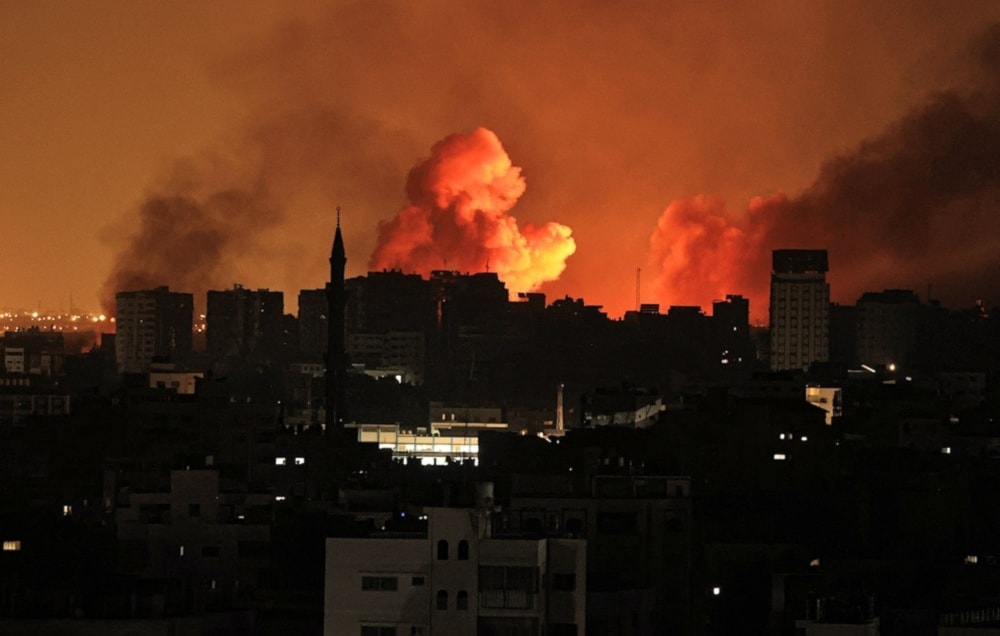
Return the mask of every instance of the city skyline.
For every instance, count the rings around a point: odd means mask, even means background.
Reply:
[[[764,306],[771,248],[829,248],[832,300],[853,303],[862,292],[894,287],[927,290],[954,307],[997,298],[997,160],[994,68],[1000,10],[994,3],[966,3],[960,12],[934,1],[905,7],[758,3],[749,6],[636,4],[617,9],[598,5],[474,7],[396,4],[323,6],[303,1],[288,8],[216,4],[211,7],[158,5],[37,8],[7,2],[0,6],[8,60],[0,76],[8,97],[0,121],[10,137],[0,158],[0,204],[8,221],[0,298],[5,306],[97,308],[101,287],[128,251],[129,238],[143,215],[172,222],[154,228],[166,268],[196,267],[207,288],[226,289],[234,282],[286,291],[322,287],[335,205],[343,205],[348,277],[366,274],[377,250],[380,227],[415,202],[407,178],[443,140],[488,129],[527,185],[500,217],[503,227],[566,227],[574,243],[557,278],[538,283],[547,297],[580,296],[617,316],[636,305],[636,268],[642,268],[640,299],[667,305],[701,304],[729,293],[748,295],[757,321]],[[163,237],[188,218],[199,232],[177,232],[185,247],[200,246],[200,259],[187,258]]]

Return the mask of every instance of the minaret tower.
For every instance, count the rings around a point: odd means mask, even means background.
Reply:
[[[337,206],[337,224],[330,259],[330,282],[325,286],[329,310],[328,321],[328,345],[326,359],[326,431],[333,433],[341,430],[344,422],[345,412],[346,353],[345,346],[345,315],[346,297],[344,281],[345,277],[346,255],[340,225],[340,207]]]

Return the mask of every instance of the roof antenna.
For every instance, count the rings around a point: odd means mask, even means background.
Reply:
[[[336,226],[339,230],[340,226],[340,217],[341,207],[338,205],[336,208],[337,218]]]

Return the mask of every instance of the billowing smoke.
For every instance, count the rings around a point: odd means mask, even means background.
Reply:
[[[512,292],[535,290],[545,282],[557,279],[565,268],[567,259],[576,249],[569,227],[553,222],[538,226],[527,223],[521,228],[509,213],[527,187],[519,167],[514,166],[495,134],[483,127],[468,133],[451,135],[433,145],[430,158],[420,162],[409,173],[406,190],[409,203],[391,220],[379,223],[377,244],[369,262],[371,270],[398,269],[427,276],[432,270],[494,271]]]
[[[201,306],[208,289],[224,289],[232,284],[239,260],[259,255],[262,230],[267,230],[281,221],[279,213],[267,203],[267,198],[261,190],[235,189],[206,190],[184,179],[177,179],[157,193],[147,197],[138,210],[138,226],[125,246],[116,254],[111,272],[103,284],[101,295],[103,309],[109,316],[115,313],[115,294],[119,291],[150,289],[159,286],[170,286],[172,290],[194,294],[196,306]]]
[[[851,302],[865,291],[901,286],[923,292],[931,285],[931,294],[963,307],[986,294],[1000,294],[1000,97],[996,87],[1000,85],[1000,28],[994,28],[978,49],[983,72],[977,89],[937,93],[919,107],[849,153],[825,162],[815,182],[797,198],[778,196],[755,201],[744,211],[729,212],[722,200],[701,196],[673,201],[663,213],[651,238],[651,264],[657,274],[656,295],[660,303],[706,305],[727,293],[749,294],[752,314],[758,319],[766,319],[770,250],[784,248],[826,248],[829,252],[832,296]]]

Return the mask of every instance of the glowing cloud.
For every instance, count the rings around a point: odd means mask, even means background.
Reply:
[[[392,220],[379,223],[377,244],[368,264],[371,270],[397,269],[427,276],[432,270],[495,271],[512,292],[534,290],[544,283],[558,278],[576,247],[569,227],[552,221],[540,226],[525,224],[522,230],[510,212],[527,187],[519,167],[514,166],[494,133],[484,128],[479,128],[468,134],[454,134],[436,143],[431,150],[431,157],[417,164],[409,173],[406,188],[409,203]]]

